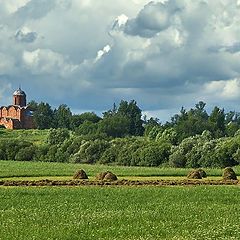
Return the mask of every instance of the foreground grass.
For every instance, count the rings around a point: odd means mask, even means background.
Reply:
[[[74,172],[78,169],[84,169],[90,177],[94,177],[97,173],[108,170],[114,172],[117,176],[124,177],[128,176],[131,177],[169,177],[167,176],[176,177],[185,177],[190,170],[190,169],[169,168],[151,167],[129,167],[117,166],[97,165],[77,164],[59,163],[37,162],[28,162],[6,161],[0,161],[0,178],[25,177],[52,177],[56,176],[60,177],[69,176],[67,177],[73,176]],[[205,169],[209,177],[210,176],[215,176],[220,177],[222,174],[222,169]],[[235,170],[238,176],[240,174],[240,167],[236,167]]]
[[[87,188],[82,187],[68,188],[0,188],[0,239],[6,240],[19,239],[42,239],[86,239],[116,239],[120,240],[149,239],[239,239],[240,226],[239,221],[240,217],[239,202],[240,194],[239,187],[220,186],[216,187],[211,186],[207,187],[164,187],[160,188],[154,187],[126,187],[120,188],[116,187],[104,188],[91,187]]]

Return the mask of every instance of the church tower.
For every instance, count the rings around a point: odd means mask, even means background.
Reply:
[[[19,89],[14,92],[13,95],[13,105],[19,106],[21,107],[25,107],[26,105],[26,95],[24,91],[23,92],[19,86]]]

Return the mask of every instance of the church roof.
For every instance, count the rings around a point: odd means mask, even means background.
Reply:
[[[8,109],[7,110],[12,107],[13,107],[17,110],[18,109],[25,109],[29,110],[29,106],[24,106],[22,107],[18,105],[11,105],[7,106],[0,106],[0,110],[4,108]]]
[[[22,90],[21,90],[20,86],[19,89],[18,89],[12,94],[15,96],[20,96],[18,95],[22,96],[26,96],[25,92]]]

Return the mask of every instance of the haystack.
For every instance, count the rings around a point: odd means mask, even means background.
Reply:
[[[86,173],[83,169],[79,169],[81,170],[77,170],[73,177],[73,179],[88,179],[88,177]]]
[[[111,172],[109,171],[105,172],[103,172],[99,173],[96,177],[96,180],[104,180],[111,181],[115,181],[117,180],[117,176]]]
[[[237,178],[236,174],[232,168],[230,167],[226,167],[223,172],[223,180],[237,180]]]
[[[192,170],[187,176],[187,178],[192,179],[202,179],[202,177],[199,171],[197,170]]]
[[[109,172],[105,175],[104,180],[111,181],[116,181],[117,180],[117,176],[111,172]]]
[[[202,178],[206,178],[207,176],[206,172],[202,169],[197,169],[197,170],[200,174]]]
[[[103,172],[99,173],[96,177],[96,180],[104,180],[105,175],[109,172]]]

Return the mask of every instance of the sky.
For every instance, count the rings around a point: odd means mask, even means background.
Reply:
[[[166,121],[183,106],[188,109],[195,106],[198,101],[206,101],[208,110],[216,105],[225,109],[240,111],[240,0],[164,0],[160,1],[136,0],[0,0],[0,105],[8,105],[12,103],[12,92],[20,86],[27,94],[28,100],[43,101],[55,107],[65,103],[76,113],[87,111],[93,111],[100,113],[111,108],[114,102],[118,104],[120,100],[136,100],[139,106],[148,117],[157,117],[162,121]]]

